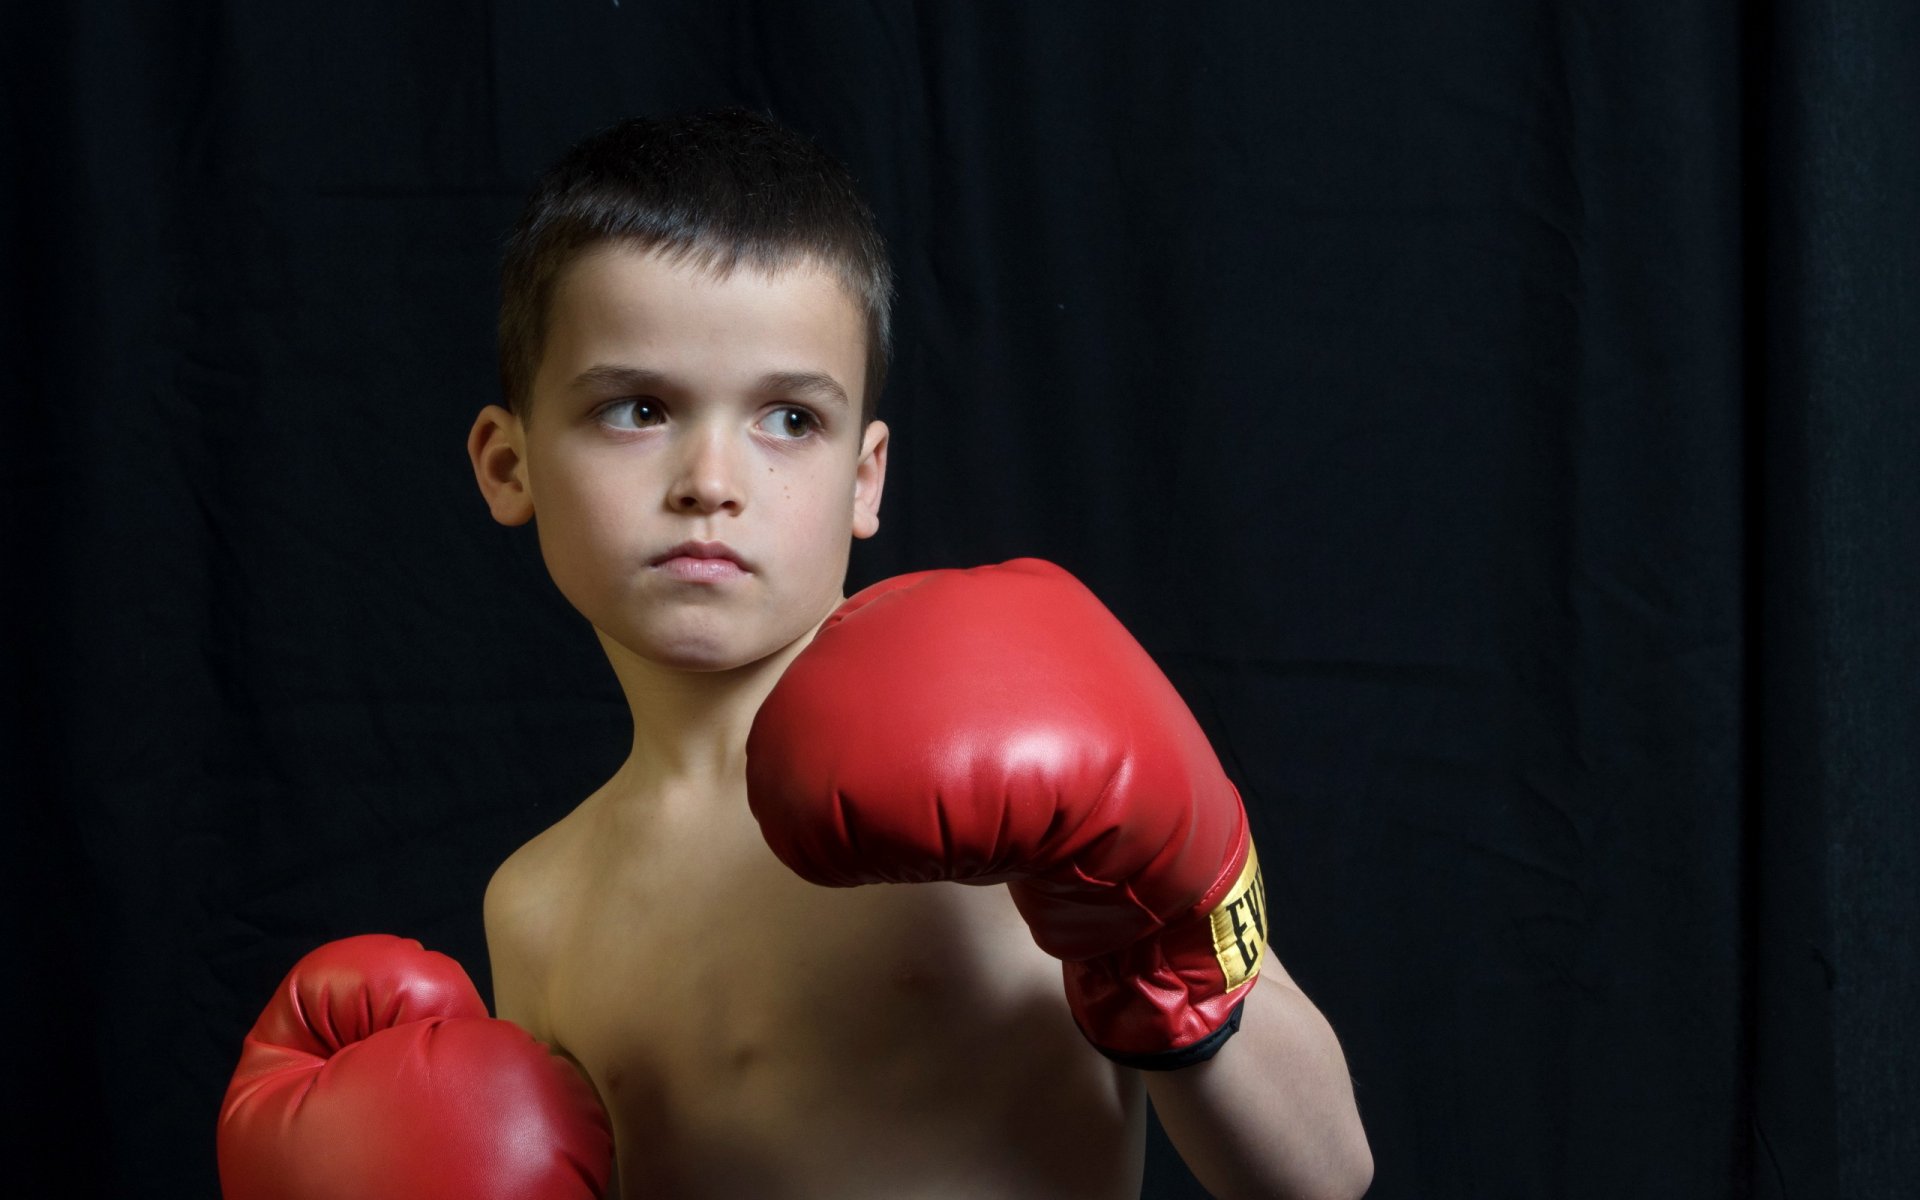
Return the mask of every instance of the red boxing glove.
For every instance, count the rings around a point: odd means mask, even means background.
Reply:
[[[788,668],[758,712],[747,743],[749,802],[770,847],[796,874],[824,885],[953,880],[980,884],[1006,882],[1039,947],[1062,961],[1069,1006],[1088,1041],[1117,1062],[1165,1070],[1205,1060],[1238,1028],[1241,1003],[1256,980],[1266,941],[1262,884],[1242,802],[1177,692],[1111,613],[1073,576],[1047,562],[1025,559],[968,571],[932,571],[885,580],[845,602]]]
[[[225,1200],[596,1200],[605,1194],[611,1166],[611,1129],[591,1086],[579,1072],[511,1022],[491,1019],[471,982],[455,960],[390,935],[362,935],[322,945],[295,964],[247,1037],[222,1108],[218,1140],[219,1171]]]

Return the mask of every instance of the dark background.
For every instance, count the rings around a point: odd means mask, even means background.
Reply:
[[[852,585],[904,570],[1041,554],[1073,568],[1127,621],[1188,697],[1248,800],[1270,880],[1278,954],[1341,1034],[1378,1165],[1373,1197],[1899,1197],[1920,1177],[1916,1060],[1920,685],[1920,7],[1903,0],[1200,4],[597,2],[234,4],[8,4],[0,18],[0,355],[7,702],[0,738],[7,917],[6,1162],[67,1196],[212,1196],[214,1116],[242,1034],[284,969],[321,940],[374,929],[410,934],[485,973],[479,897],[494,865],[600,783],[626,751],[626,708],[588,630],[547,581],[531,535],[488,520],[461,448],[471,416],[492,398],[496,256],[527,185],[567,142],[622,115],[743,102],[810,132],[854,167],[880,215],[900,271],[899,356],[882,412],[896,430],[882,536],[857,551]],[[1147,1194],[1198,1194],[1158,1143]]]

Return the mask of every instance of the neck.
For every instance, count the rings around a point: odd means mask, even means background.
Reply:
[[[658,797],[679,794],[709,795],[744,782],[746,740],[755,714],[792,659],[811,641],[818,624],[800,638],[760,660],[727,670],[691,671],[666,666],[641,658],[601,633],[600,639],[629,705],[634,731],[630,756],[602,791],[621,798]]]

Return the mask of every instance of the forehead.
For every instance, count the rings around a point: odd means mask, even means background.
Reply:
[[[837,273],[808,257],[769,271],[745,263],[723,273],[696,261],[611,243],[582,254],[557,280],[550,311],[548,337],[536,387],[549,386],[596,364],[621,363],[675,375],[717,387],[781,372],[830,374],[850,396],[859,396],[865,365],[864,316]]]

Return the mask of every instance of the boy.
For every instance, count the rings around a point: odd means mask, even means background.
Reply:
[[[501,327],[505,405],[485,408],[468,437],[475,475],[496,521],[533,522],[554,583],[593,626],[633,710],[633,751],[611,780],[501,866],[485,894],[485,918],[499,1014],[573,1061],[591,1083],[611,1123],[620,1196],[1131,1197],[1139,1195],[1147,1094],[1190,1167],[1216,1195],[1358,1196],[1372,1173],[1340,1052],[1328,1026],[1272,959],[1205,1013],[1205,1054],[1190,1044],[1143,1072],[1103,1046],[1028,922],[1040,902],[998,886],[818,887],[802,878],[792,845],[769,849],[780,815],[776,793],[810,748],[850,732],[809,723],[837,686],[755,722],[763,703],[841,603],[850,540],[877,532],[889,431],[873,414],[888,356],[889,271],[872,221],[843,170],[802,139],[750,114],[731,112],[673,121],[623,123],[576,146],[537,188],[507,256]],[[926,669],[909,657],[867,650],[861,678]],[[748,796],[748,732],[755,736],[756,790]],[[868,683],[837,689],[857,713]],[[968,592],[957,618],[983,603]]]

